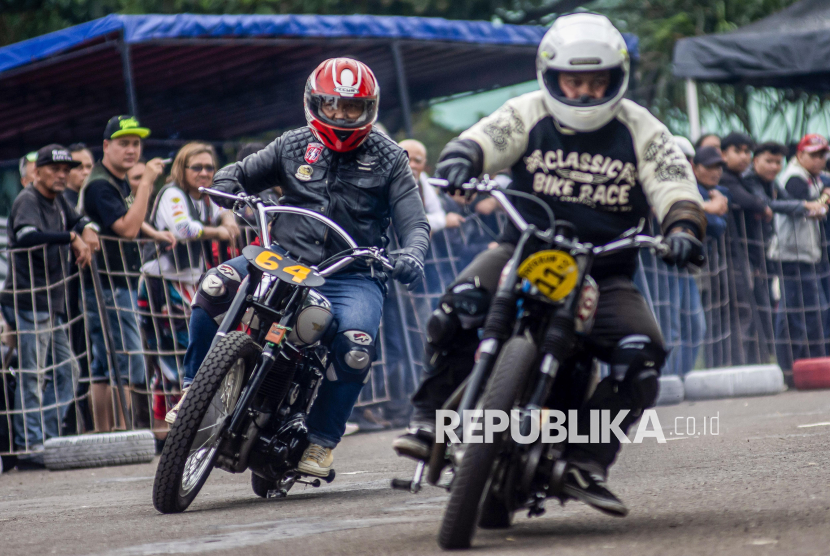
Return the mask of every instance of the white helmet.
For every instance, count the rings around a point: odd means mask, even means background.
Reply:
[[[618,113],[621,101],[627,90],[630,70],[629,56],[626,44],[621,34],[605,16],[588,13],[577,13],[558,18],[544,36],[538,49],[536,61],[538,83],[544,94],[544,102],[549,112],[560,125],[576,131],[586,132],[597,130],[612,120]],[[604,96],[600,99],[584,97],[577,99],[568,99],[559,87],[559,73],[564,72],[592,72],[610,69],[611,80]]]

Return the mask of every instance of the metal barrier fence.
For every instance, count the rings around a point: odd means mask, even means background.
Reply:
[[[36,283],[39,272],[34,263],[40,260],[41,272],[44,260],[57,255],[49,246],[7,251],[8,273],[2,304],[3,329],[0,355],[0,454],[21,453],[40,450],[44,437],[66,434],[70,430],[84,432],[88,424],[83,417],[86,412],[89,385],[88,374],[84,377],[84,370],[88,369],[89,346],[83,333],[85,314],[78,308],[84,306],[83,289],[78,287],[81,278],[66,256],[60,258],[63,277],[53,281],[47,272],[43,273],[42,286],[22,289],[17,287],[18,282]]]
[[[183,360],[189,339],[190,305],[203,271],[241,253],[240,247],[218,242],[190,242],[177,249],[148,240],[128,240],[102,236],[97,282],[89,269],[82,271],[70,263],[68,247],[57,256],[48,246],[3,251],[9,260],[9,277],[0,292],[13,301],[3,304],[4,328],[0,370],[0,455],[18,455],[41,451],[44,438],[123,428],[150,428],[161,438],[168,430],[163,416],[179,399],[183,374]],[[395,381],[388,378],[383,356],[373,364],[373,378],[362,391],[358,405],[369,405],[390,401],[387,385]],[[49,256],[61,258],[61,279],[54,281],[35,260],[47,260]],[[45,280],[45,287],[21,288],[16,272],[28,272],[28,284]],[[47,295],[47,306],[36,306],[32,300],[48,292],[60,292],[56,297]],[[257,236],[252,230],[244,228],[240,244],[250,244]],[[385,338],[382,325],[378,340],[379,353],[384,354]],[[123,401],[119,397],[117,374],[125,392]],[[125,416],[122,407],[130,408]]]
[[[178,400],[183,359],[189,336],[190,303],[203,270],[239,254],[239,247],[254,242],[256,234],[245,227],[238,246],[212,242],[191,242],[186,249],[170,249],[152,242],[102,238],[101,290],[97,292],[89,271],[80,273],[63,258],[64,278],[32,291],[16,287],[15,268],[22,264],[32,274],[32,258],[49,256],[47,246],[7,251],[10,277],[4,286],[16,301],[3,307],[3,315],[17,326],[3,346],[0,373],[0,454],[22,454],[39,451],[43,437],[107,430],[109,426],[125,426],[108,367],[117,367],[127,388],[128,415],[136,428],[151,428],[160,436],[165,433],[164,414]],[[729,224],[723,236],[707,239],[707,264],[696,273],[669,267],[649,252],[641,252],[641,264],[635,279],[653,309],[671,353],[663,373],[681,375],[696,369],[778,361],[787,372],[795,359],[828,354],[830,275],[826,229],[822,221],[778,215],[768,226],[735,211],[727,215]],[[426,282],[410,293],[390,281],[373,375],[361,395],[359,406],[383,405],[404,415],[421,371],[425,323],[446,288],[477,253],[487,249],[503,223],[494,217],[469,216],[464,226],[435,233],[425,266]],[[65,306],[56,308],[50,295],[48,310],[29,314],[17,299],[32,298],[46,291],[61,291]],[[101,321],[96,294],[103,298],[113,339],[109,351],[100,339],[106,327]],[[796,237],[784,236],[788,229],[810,229]]]

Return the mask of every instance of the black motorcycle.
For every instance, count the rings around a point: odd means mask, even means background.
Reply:
[[[627,249],[654,248],[661,256],[669,250],[661,239],[641,234],[645,221],[603,247],[579,242],[574,224],[556,219],[548,205],[536,197],[519,191],[501,191],[485,177],[481,182],[474,180],[463,187],[468,192],[489,193],[501,204],[510,220],[521,232],[515,251],[505,268],[486,319],[478,352],[478,359],[469,377],[449,398],[444,407],[461,414],[466,410],[499,410],[510,416],[517,409],[522,437],[529,434],[545,409],[577,409],[590,395],[598,377],[597,366],[587,342],[599,298],[598,288],[590,273],[594,259]],[[459,444],[446,440],[434,444],[427,475],[428,483],[449,489],[450,497],[439,534],[439,546],[449,549],[469,547],[477,525],[483,528],[508,528],[517,510],[527,509],[530,516],[543,514],[545,500],[556,496],[563,503],[568,497],[563,491],[567,463],[563,456],[565,443],[543,443],[541,434],[533,443],[521,444],[514,441],[509,430],[493,435],[493,442],[465,444],[458,428]],[[526,222],[506,196],[522,197],[542,205],[551,223],[546,231]],[[393,480],[392,487],[418,492],[424,475],[425,462],[419,462],[413,480]],[[435,186],[446,186],[445,180],[430,180]]]
[[[341,271],[358,259],[381,272],[391,271],[394,265],[382,249],[360,247],[337,223],[316,212],[289,206],[268,206],[255,196],[231,195],[208,189],[199,189],[205,193],[236,200],[235,210],[247,206],[254,210],[260,245],[270,246],[269,217],[282,213],[298,214],[321,221],[350,247],[316,266],[306,265],[268,247],[248,246],[241,251],[248,261],[249,275],[244,279],[183,402],[165,443],[156,473],[153,491],[153,505],[162,513],[183,512],[196,497],[214,466],[234,474],[252,469],[252,490],[260,497],[284,497],[296,482],[320,487],[320,478],[306,479],[296,468],[308,444],[306,421],[325,373],[328,350],[323,344],[334,320],[330,302],[314,289],[325,283],[325,277]],[[335,478],[333,469],[324,480],[330,482]],[[237,330],[241,322],[248,333]]]

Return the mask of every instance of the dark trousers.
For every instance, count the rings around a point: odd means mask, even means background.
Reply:
[[[828,333],[828,303],[815,265],[807,263],[782,262],[782,296],[776,316],[777,360],[782,369],[790,370],[794,361],[800,359],[822,357],[826,355],[825,344]]]
[[[644,298],[628,276],[611,276],[598,281],[600,294],[593,328],[587,339],[593,356],[613,364],[614,349],[622,338],[632,335],[644,335],[662,349],[663,343],[661,332]],[[453,348],[441,362],[434,365],[425,360],[424,375],[413,397],[414,412],[411,424],[435,427],[435,412],[470,373],[474,365],[473,356],[478,344],[477,330],[467,330],[460,333],[452,343]],[[590,399],[579,407],[579,432],[589,431],[589,411],[593,409],[607,409],[612,411],[612,420],[618,410],[628,409],[630,413],[620,427],[624,431],[634,423],[643,409],[627,388],[618,388],[613,375],[603,379]],[[456,283],[477,277],[482,288],[491,294],[495,293],[501,271],[513,253],[513,245],[502,244],[481,254],[457,277]],[[597,471],[604,472],[613,462],[621,445],[612,434],[610,443],[594,444],[573,444],[568,446],[568,458],[574,461],[593,465]]]

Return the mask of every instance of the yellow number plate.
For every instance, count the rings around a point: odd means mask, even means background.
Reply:
[[[518,275],[537,287],[543,295],[554,301],[559,301],[566,297],[575,287],[579,272],[578,266],[575,260],[570,254],[556,250],[546,250],[534,254],[523,261],[518,270]]]
[[[282,261],[283,257],[276,253],[264,250],[253,260],[261,268],[267,270],[276,270],[280,267],[278,261]]]
[[[326,280],[311,268],[271,250],[256,246],[248,246],[243,249],[243,255],[255,266],[261,270],[279,278],[283,281],[309,287],[320,287]]]

